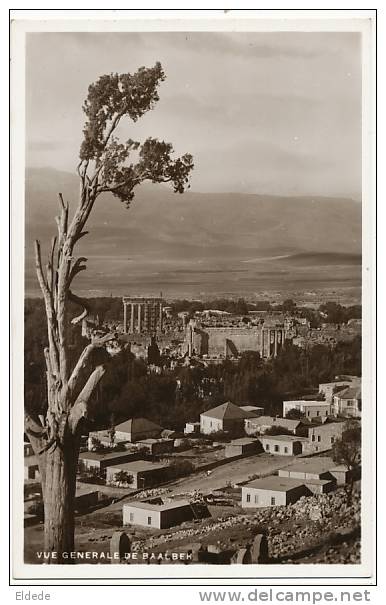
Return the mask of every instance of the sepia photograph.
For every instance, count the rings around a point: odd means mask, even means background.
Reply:
[[[375,480],[373,452],[375,405],[372,392],[371,251],[373,201],[367,113],[374,84],[371,78],[371,24],[368,20],[271,23],[223,20],[215,24],[122,22],[40,21],[14,23],[14,123],[13,214],[24,217],[17,229],[18,253],[13,255],[15,283],[19,283],[16,338],[20,345],[13,380],[13,539],[14,575],[19,578],[274,577],[369,577],[374,570],[371,496]]]

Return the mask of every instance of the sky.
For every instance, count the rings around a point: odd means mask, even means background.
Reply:
[[[82,106],[89,84],[105,73],[135,72],[140,66],[151,66],[160,61],[166,74],[166,80],[159,88],[160,99],[155,108],[134,124],[128,120],[120,126],[120,137],[142,140],[150,136],[172,142],[177,154],[192,153],[195,165],[191,180],[191,190],[197,192],[232,192],[298,196],[337,196],[361,200],[361,42],[359,33],[187,33],[28,33],[26,56],[26,161],[28,167],[48,167],[70,172],[75,172],[84,121]]]

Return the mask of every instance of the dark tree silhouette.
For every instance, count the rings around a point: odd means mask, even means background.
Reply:
[[[47,383],[47,409],[44,415],[34,415],[29,409],[26,415],[26,430],[39,463],[45,511],[44,547],[47,552],[57,552],[57,558],[50,561],[56,563],[69,563],[71,559],[63,557],[62,553],[74,550],[74,503],[81,420],[89,416],[94,391],[106,371],[106,363],[121,349],[115,333],[93,338],[73,364],[70,352],[70,326],[79,324],[88,314],[89,304],[72,293],[74,278],[86,268],[86,257],[76,257],[75,249],[79,240],[87,234],[86,223],[100,194],[110,192],[128,206],[134,196],[135,187],[147,180],[157,183],[171,183],[175,192],[182,193],[188,185],[189,175],[193,167],[192,155],[187,154],[173,160],[171,144],[151,137],[142,143],[130,139],[122,143],[115,136],[120,121],[127,117],[135,122],[158,102],[158,86],[166,77],[159,62],[154,67],[147,69],[142,67],[135,73],[104,75],[88,87],[88,94],[83,107],[86,118],[77,169],[80,181],[80,190],[78,204],[71,218],[68,205],[59,192],[60,216],[56,218],[58,235],[52,239],[47,266],[43,268],[40,241],[35,241],[35,260],[37,275],[44,300],[47,324],[48,346],[44,349]],[[70,319],[72,302],[83,310],[77,317]]]
[[[341,437],[335,440],[332,449],[332,456],[334,461],[338,464],[342,464],[346,467],[350,474],[350,478],[347,486],[348,500],[351,501],[354,482],[354,476],[353,472],[360,462],[361,456],[361,427],[359,422],[354,420],[350,420],[346,422],[345,430],[342,433]]]

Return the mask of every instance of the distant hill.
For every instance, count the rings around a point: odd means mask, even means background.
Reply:
[[[79,287],[94,292],[173,291],[249,292],[270,285],[302,281],[309,287],[311,282],[340,280],[359,283],[361,255],[361,205],[353,200],[333,198],[281,197],[234,193],[212,194],[188,192],[182,195],[175,194],[164,185],[145,184],[139,188],[129,210],[111,195],[98,198],[95,209],[88,225],[90,235],[82,241],[82,253],[89,258],[89,270],[79,277]],[[57,195],[60,190],[73,208],[76,203],[79,183],[77,175],[46,169],[29,169],[26,174],[26,254],[27,290],[36,289],[31,256],[31,244],[35,236],[48,243],[55,230],[54,216],[57,212]],[[315,272],[315,267],[321,267],[321,272]]]

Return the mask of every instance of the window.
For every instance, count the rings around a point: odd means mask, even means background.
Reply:
[[[246,502],[249,503],[251,499],[251,495],[248,493],[246,496]]]
[[[259,503],[258,502],[258,495],[255,495],[254,500],[255,504]]]
[[[284,448],[284,453],[288,453],[288,448],[286,445]]]
[[[320,442],[321,441],[321,437],[319,434],[317,437],[317,441]]]
[[[307,417],[311,416],[310,415],[310,411],[307,411]]]
[[[274,445],[274,450],[275,452],[279,452],[280,450],[279,449],[279,445]]]
[[[335,437],[332,436],[330,439],[331,439],[331,444],[333,444],[335,440]]]
[[[130,513],[129,518],[130,522],[133,522],[134,518],[134,513]]]
[[[269,451],[270,447],[268,442],[266,445],[266,450]]]
[[[312,442],[316,441],[315,440],[315,434],[312,434],[311,439]]]
[[[150,525],[151,525],[152,521],[152,517],[150,515],[147,519],[147,524]]]
[[[316,412],[316,416],[319,416],[320,415],[320,411],[319,410]]]
[[[276,503],[276,499],[275,497],[271,497],[271,505],[275,505]]]

